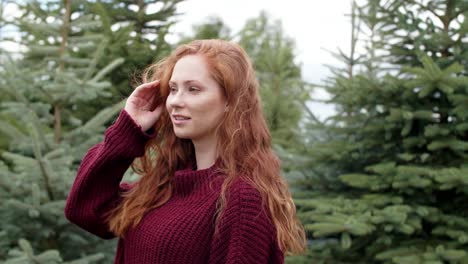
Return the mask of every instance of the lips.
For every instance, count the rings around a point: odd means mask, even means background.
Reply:
[[[177,118],[181,118],[190,119],[190,117],[177,114],[176,115],[172,115],[172,116],[175,120]]]
[[[189,117],[181,115],[172,115],[172,121],[175,126],[182,126],[190,122],[191,119]],[[176,119],[179,118],[181,119]]]

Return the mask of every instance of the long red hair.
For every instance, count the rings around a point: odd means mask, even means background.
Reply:
[[[167,57],[158,63],[150,65],[142,74],[142,83],[160,79],[160,85],[154,107],[165,102],[169,94],[169,81],[176,62],[185,55],[199,54],[204,56],[212,76],[222,88],[230,109],[225,113],[225,117],[215,129],[221,151],[219,170],[226,176],[217,205],[216,228],[226,205],[226,191],[240,175],[260,192],[263,202],[268,205],[270,215],[277,231],[278,244],[286,255],[303,253],[307,245],[307,241],[304,229],[296,215],[296,209],[286,181],[280,175],[280,160],[271,149],[271,136],[264,117],[259,94],[259,86],[251,63],[245,51],[237,44],[222,40],[196,40],[180,46]],[[108,212],[107,218],[111,230],[117,235],[123,237],[128,229],[136,226],[147,211],[165,204],[172,195],[173,188],[171,180],[176,170],[182,169],[195,159],[195,151],[191,140],[178,138],[174,134],[172,123],[168,112],[163,110],[161,116],[154,126],[157,136],[147,143],[145,155],[138,159],[132,164],[132,168],[141,175],[139,182],[129,191],[122,194],[123,200],[117,207]]]

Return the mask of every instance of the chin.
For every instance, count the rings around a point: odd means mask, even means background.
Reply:
[[[191,137],[187,136],[181,136],[176,134],[176,137],[182,139],[191,139]]]
[[[174,132],[174,133],[177,138],[186,139],[191,139],[192,137],[191,135],[186,133]]]

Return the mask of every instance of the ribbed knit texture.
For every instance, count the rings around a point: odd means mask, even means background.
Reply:
[[[228,191],[226,210],[221,220],[218,236],[214,236],[214,226],[216,203],[224,176],[215,170],[219,164],[219,160],[209,168],[194,171],[192,163],[184,169],[176,171],[174,178],[174,193],[167,203],[146,213],[138,226],[128,232],[125,239],[119,238],[117,251],[114,263],[125,264],[154,264],[227,263],[231,264],[240,263],[284,263],[284,255],[278,246],[274,225],[266,212],[267,208],[262,208],[260,194],[255,188],[240,179],[236,180]],[[78,170],[76,178],[68,197],[65,209],[66,218],[83,229],[105,239],[110,239],[115,237],[103,220],[103,214],[121,201],[119,193],[132,188],[132,184],[121,182],[123,175],[135,158],[143,155],[145,143],[156,134],[146,134],[131,118],[126,111],[122,110],[116,122],[106,130],[104,141],[91,147],[84,157]]]

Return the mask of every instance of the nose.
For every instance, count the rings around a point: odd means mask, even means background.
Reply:
[[[180,107],[178,108],[185,106],[185,100],[183,97],[183,93],[179,91],[178,91],[169,95],[168,99],[167,100],[170,107],[175,108]]]

